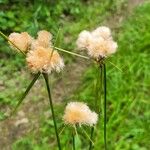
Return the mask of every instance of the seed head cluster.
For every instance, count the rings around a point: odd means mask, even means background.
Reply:
[[[45,30],[43,30],[38,32],[38,35],[36,39],[32,38],[27,32],[17,33],[11,33],[9,36],[9,40],[15,45],[22,51],[26,53],[26,60],[28,67],[31,71],[33,73],[41,72],[42,73],[50,73],[53,71],[59,72],[63,69],[64,65],[63,59],[62,59],[57,51],[52,49],[52,34],[49,32]],[[11,47],[15,47],[10,43]]]
[[[44,48],[39,46],[38,48],[37,46],[35,50],[28,51],[30,52],[27,55],[26,59],[28,66],[33,73],[41,72],[46,73],[51,73],[51,71],[56,70],[54,71],[59,72],[63,69],[64,65],[63,59],[61,58],[57,51],[53,51],[53,49],[51,48]]]
[[[27,32],[17,33],[13,32],[15,33],[11,33],[8,38],[9,38],[9,39],[12,43],[8,43],[10,44],[12,48],[16,49],[15,45],[16,46],[21,50],[21,51],[26,52],[29,50],[33,39]],[[11,44],[13,43],[14,45]]]
[[[65,124],[74,125],[78,124],[81,125],[83,124],[91,126],[96,124],[98,119],[98,115],[96,113],[91,111],[89,107],[88,107],[86,103],[80,102],[71,102],[67,104],[63,118],[63,119],[65,123]]]
[[[91,32],[85,30],[80,33],[79,35],[76,43],[78,48],[82,50],[86,49],[90,57],[91,56],[93,58],[106,57],[116,52],[117,47],[118,47],[116,42],[114,42],[111,34],[111,30],[108,27],[103,26],[99,27]]]

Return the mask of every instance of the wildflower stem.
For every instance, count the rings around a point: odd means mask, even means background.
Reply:
[[[98,96],[100,103],[99,102],[100,105],[98,109],[98,114],[100,115],[101,108],[102,100],[102,95],[103,81],[103,65],[101,62],[99,66],[100,72],[100,77],[99,75],[100,79],[99,86],[99,90],[98,94],[99,92],[99,98]]]
[[[105,150],[107,150],[107,138],[106,140],[107,132],[106,126],[107,118],[107,113],[106,115],[107,111],[106,113],[107,104],[107,100],[106,102],[107,98],[107,96],[106,98],[107,94],[106,89],[107,91],[106,82],[106,66],[107,65],[103,64],[104,76],[104,140]]]
[[[72,55],[80,57],[86,59],[90,59],[90,58],[76,53],[65,50],[61,48],[55,47],[54,45],[54,48],[58,50]]]
[[[91,138],[90,143],[89,150],[93,149],[92,148],[92,144],[91,140],[93,139],[94,129],[94,127],[91,128],[91,131],[90,140]]]
[[[5,34],[0,31],[0,35],[6,40],[8,41],[17,49],[24,55],[27,55],[19,48],[17,47],[19,46],[17,46],[10,40],[9,39]]]
[[[59,138],[58,131],[57,127],[56,120],[53,107],[52,99],[50,89],[48,77],[48,74],[44,73],[43,74],[46,84],[46,86],[48,94],[50,105],[51,110],[52,114],[53,120],[55,131],[56,137],[57,139],[58,149],[61,150],[60,139]]]
[[[73,150],[75,150],[75,136],[73,132],[72,134],[72,142]]]
[[[10,117],[15,113],[16,113],[17,108],[18,108],[28,93],[33,86],[36,81],[40,75],[40,73],[37,73],[29,85],[24,93],[25,94],[21,94],[23,95],[21,96],[17,105],[13,111],[12,112],[10,116]]]
[[[100,106],[97,106],[98,102],[97,101],[99,97],[100,99],[100,103],[101,101],[102,87],[102,70],[103,72],[102,68],[102,64],[100,64],[99,68],[100,66],[100,73],[98,72],[97,80],[95,92],[96,93],[95,96],[95,110],[96,110],[99,115],[100,113]],[[93,142],[94,131],[94,127],[91,128],[91,133],[90,137]],[[92,148],[92,143],[90,140],[90,143],[89,150],[93,149]],[[100,82],[99,80],[100,77]]]

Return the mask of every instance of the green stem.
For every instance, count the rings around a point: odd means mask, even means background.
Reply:
[[[80,57],[86,59],[90,59],[90,58],[76,53],[62,49],[63,48],[53,47],[54,48],[58,50],[72,55]]]
[[[92,148],[92,144],[93,145],[91,140],[93,140],[94,128],[94,127],[91,128],[91,131],[90,140],[91,138],[90,143],[89,150],[93,149]]]
[[[57,139],[58,149],[61,150],[61,148],[59,136],[57,127],[56,120],[53,107],[52,99],[50,89],[48,77],[48,74],[44,73],[43,74],[46,84],[46,86],[48,94],[50,105],[51,110],[52,114],[53,121],[55,130],[56,137]]]
[[[104,72],[104,140],[105,150],[107,150],[107,138],[106,140],[107,132],[106,124],[107,122],[107,113],[106,115],[107,111],[106,113],[107,104],[107,100],[106,102],[107,98],[107,96],[106,98],[107,94],[106,89],[107,91],[106,82],[106,66],[107,65],[103,64]]]
[[[103,66],[104,65],[100,64],[100,94],[99,99],[100,97],[100,103],[102,103],[102,99],[101,101],[102,97],[102,93],[103,83]],[[101,106],[99,108],[99,113],[100,115],[100,110]]]
[[[75,136],[73,132],[72,134],[72,142],[73,150],[75,150]]]

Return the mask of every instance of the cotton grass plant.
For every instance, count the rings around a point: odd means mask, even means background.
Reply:
[[[10,115],[5,117],[8,118],[15,114],[18,108],[35,83],[38,79],[41,74],[44,78],[48,95],[54,126],[58,147],[59,150],[61,150],[60,136],[65,128],[62,129],[60,133],[58,131],[56,117],[53,106],[53,103],[51,95],[51,90],[49,84],[49,75],[54,72],[58,73],[62,71],[64,67],[64,63],[63,59],[58,52],[58,51],[85,59],[93,61],[94,60],[98,64],[101,76],[101,86],[103,85],[104,97],[104,141],[105,149],[107,149],[106,134],[106,124],[107,120],[106,115],[106,108],[107,104],[106,100],[106,68],[105,61],[107,57],[116,52],[117,47],[117,43],[113,41],[110,29],[103,26],[98,28],[91,32],[85,30],[80,33],[76,43],[78,48],[82,50],[87,50],[88,56],[84,56],[55,46],[52,41],[53,36],[50,32],[43,30],[38,32],[36,39],[31,36],[26,32],[18,33],[11,33],[8,37],[1,32],[0,34],[3,38],[7,40],[11,48],[21,53],[25,56],[26,63],[30,72],[35,76],[25,91],[21,96],[18,101],[18,103]],[[89,150],[91,150],[94,145],[93,137],[94,129],[98,121],[99,117],[99,111],[95,110],[97,112],[91,111],[91,110],[86,103],[80,102],[69,102],[66,107],[62,119],[64,123],[64,127],[69,126],[67,127],[72,127],[72,145],[74,150],[76,149],[75,140],[75,135],[78,135],[77,128],[82,128],[83,133],[86,135],[90,142],[89,146]],[[84,130],[84,126],[87,126],[91,127],[91,135],[89,136],[87,132]],[[102,88],[100,88],[98,92],[102,93]],[[55,43],[57,41],[57,37],[56,39]],[[96,106],[98,104],[95,102]]]
[[[102,85],[102,79],[103,77],[103,82],[104,100],[104,141],[105,149],[107,149],[107,139],[106,141],[107,135],[107,130],[106,126],[107,120],[107,109],[106,111],[107,103],[107,94],[106,89],[107,91],[106,82],[106,66],[105,61],[107,57],[116,52],[117,48],[118,47],[116,42],[112,40],[114,39],[113,38],[111,34],[111,30],[108,27],[102,26],[90,32],[86,30],[82,31],[79,35],[76,43],[78,48],[82,50],[86,50],[89,56],[96,61],[99,67],[100,71],[100,79]],[[93,138],[94,127],[91,130],[91,138]],[[90,150],[92,147],[92,143],[90,143]],[[102,90],[101,87],[100,90]],[[102,92],[100,91],[99,91],[100,93]],[[97,80],[99,80],[98,78]]]

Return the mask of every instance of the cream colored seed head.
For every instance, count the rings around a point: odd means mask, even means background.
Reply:
[[[76,43],[78,48],[81,49],[87,49],[90,43],[90,41],[92,37],[91,38],[91,33],[89,31],[83,30],[85,31],[82,31],[79,35]]]
[[[65,110],[65,115],[64,113],[63,119],[66,125],[67,124],[74,125],[78,124],[81,125],[83,124],[91,126],[96,124],[98,119],[98,115],[94,112],[92,112],[86,104],[81,102],[72,102],[68,103]]]
[[[93,38],[93,41],[92,39],[89,47],[88,52],[88,53],[91,57],[96,58],[100,57],[98,56],[106,57],[113,53],[115,53],[117,48],[117,43],[111,40],[105,40],[102,38]]]
[[[86,31],[82,31],[79,35],[78,39],[77,40],[77,44],[78,48],[83,49],[83,48],[86,49],[89,55],[90,56],[94,58],[105,57],[106,57],[116,52],[117,47],[118,47],[116,42],[114,42],[112,37],[111,35],[111,31],[108,27],[103,26],[99,27],[92,32]]]
[[[102,27],[99,27],[93,31],[91,32],[93,33],[91,33],[93,37],[101,37],[105,39],[106,40],[113,38],[111,36],[111,31],[108,27],[104,26],[100,26]]]
[[[17,33],[13,32],[15,33],[11,33],[8,38],[9,38],[9,40],[13,43],[12,45],[9,41],[9,43],[11,46],[12,47],[16,49],[18,49],[13,45],[16,45],[21,51],[26,52],[28,51],[31,45],[31,43],[33,39],[32,38],[27,32]]]
[[[37,47],[37,49],[33,50],[30,51],[27,55],[26,59],[29,69],[34,73],[40,72],[49,73],[52,71],[60,72],[63,69],[64,65],[63,59],[61,58],[57,51],[54,51],[50,48]]]
[[[38,38],[37,38],[39,45],[45,48],[46,48],[52,45],[52,41],[51,43],[52,38],[52,34],[50,32],[43,30],[41,31],[39,31],[38,34]]]

